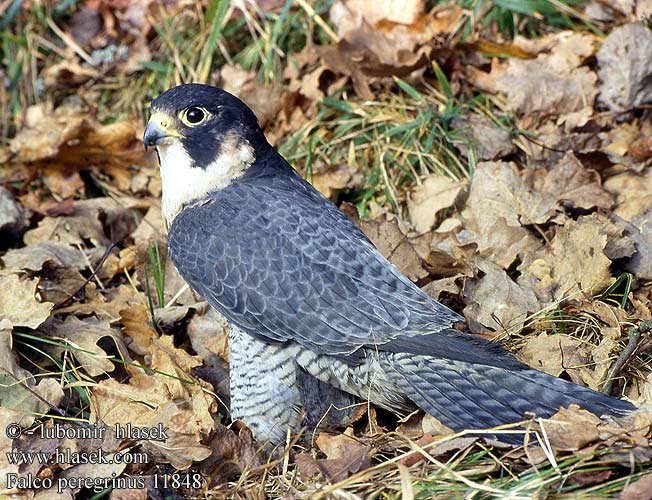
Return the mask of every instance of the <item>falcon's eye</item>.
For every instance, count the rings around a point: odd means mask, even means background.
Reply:
[[[204,109],[197,107],[190,107],[181,112],[181,119],[188,125],[192,126],[197,125],[204,121],[207,117],[207,113]]]

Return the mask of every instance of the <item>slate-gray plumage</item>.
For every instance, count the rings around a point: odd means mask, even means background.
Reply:
[[[154,101],[153,109],[172,117],[191,107],[200,107],[211,119],[193,129],[188,123],[175,129],[189,158],[194,157],[188,135],[202,136],[222,159],[243,144],[251,150],[251,162],[227,183],[187,200],[172,217],[169,233],[169,254],[182,277],[231,323],[231,413],[249,425],[260,440],[283,441],[288,427],[294,430],[305,424],[314,425],[331,404],[340,408],[366,399],[388,410],[406,412],[419,406],[455,430],[489,427],[521,420],[527,412],[546,417],[573,402],[597,414],[613,414],[635,409],[631,404],[551,376],[526,366],[504,351],[501,346],[454,328],[463,318],[425,294],[388,262],[349,218],[311,186],[268,144],[251,111],[234,96],[212,87],[193,84],[173,88]],[[145,142],[162,147],[164,133],[159,128],[146,134]],[[230,150],[218,145],[227,136]],[[197,162],[192,168],[206,169]]]

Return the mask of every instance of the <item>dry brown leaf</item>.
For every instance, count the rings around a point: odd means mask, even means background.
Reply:
[[[82,129],[86,125],[89,115],[79,108],[62,106],[53,111],[53,102],[47,102],[29,107],[26,111],[25,127],[21,129],[9,143],[9,149],[13,156],[12,160],[18,162],[32,162],[54,157],[58,154],[60,147],[67,142],[78,137]]]
[[[151,353],[152,345],[153,341],[159,338],[159,335],[152,326],[147,308],[142,302],[137,302],[132,305],[119,311],[122,327],[123,334],[128,337],[127,342],[128,349],[140,355],[146,355]]]
[[[41,378],[38,384],[32,374],[18,365],[17,357],[12,348],[12,332],[13,326],[9,320],[0,318],[0,408],[10,412],[14,422],[26,427],[31,426],[37,415],[43,414],[50,410],[50,406],[57,406],[62,401],[64,394],[60,384],[55,378]]]
[[[220,76],[223,82],[223,89],[236,95],[248,105],[254,112],[259,120],[261,127],[265,128],[267,124],[275,120],[281,108],[281,96],[283,92],[283,87],[279,84],[265,84],[256,79],[256,74],[252,71],[246,71],[241,66],[227,64],[220,67]]]
[[[613,279],[610,272],[611,258],[622,258],[631,255],[634,249],[631,240],[623,235],[623,230],[618,228],[604,216],[596,213],[589,216],[580,217],[575,221],[568,218],[562,226],[557,227],[555,235],[550,245],[529,256],[519,268],[521,275],[518,279],[519,284],[530,287],[543,302],[560,300],[571,297],[577,300],[599,292],[608,286]]]
[[[39,279],[30,279],[21,280],[15,273],[10,275],[0,276],[0,319],[8,319],[16,326],[25,326],[34,329],[41,325],[49,316],[55,304],[38,301],[35,294]]]
[[[161,212],[160,204],[155,204],[149,208],[145,215],[131,235],[137,246],[145,247],[151,241],[164,241],[164,237],[167,232],[165,228],[164,219]]]
[[[130,188],[133,173],[129,170],[133,165],[149,165],[153,156],[144,152],[140,135],[143,126],[138,120],[124,120],[105,125],[98,123],[88,110],[75,105],[62,105],[55,109],[50,102],[27,108],[25,125],[10,142],[9,149],[11,156],[9,160],[15,163],[28,162],[38,162],[43,170],[43,180],[51,191],[63,197],[73,196],[83,189],[84,184],[79,175],[79,169],[94,165],[112,178],[119,188],[125,190]]]
[[[453,451],[461,450],[469,447],[478,439],[474,437],[459,437],[445,440],[434,446],[430,445],[436,440],[430,435],[425,435],[416,442],[421,447],[429,446],[426,451],[429,456],[437,459],[448,454]],[[409,467],[424,460],[429,459],[421,453],[416,451],[402,457],[399,462]]]
[[[168,462],[178,468],[187,468],[194,461],[204,460],[212,451],[200,441],[215,427],[212,414],[216,409],[216,401],[210,394],[206,383],[196,379],[188,371],[201,364],[198,359],[173,346],[172,337],[165,336],[153,342],[151,367],[158,372],[150,374],[133,367],[127,368],[132,376],[128,383],[122,384],[112,379],[101,381],[92,392],[92,417],[109,425],[130,423],[134,426],[155,427],[159,425],[166,427],[169,438],[165,441],[143,441],[143,447],[155,456],[156,460]]]
[[[554,38],[554,46],[547,52],[539,54],[536,59],[528,60],[509,58],[505,67],[500,69],[501,74],[496,75],[496,89],[507,94],[507,104],[509,108],[521,114],[539,113],[563,115],[585,110],[589,117],[592,113],[592,106],[598,91],[596,87],[597,75],[586,67],[580,66],[584,60],[594,54],[598,43],[598,38],[592,34],[566,31],[549,35]]]
[[[78,270],[84,270],[87,266],[87,262],[82,251],[67,244],[54,241],[41,241],[19,248],[10,250],[3,255],[2,259],[7,270],[16,271],[27,270],[37,272],[42,270],[46,262],[61,266]]]
[[[142,300],[132,286],[128,284],[121,285],[107,289],[105,292],[99,291],[94,283],[88,283],[85,288],[85,295],[84,302],[80,303],[74,303],[69,306],[56,309],[59,314],[71,313],[79,315],[88,315],[93,314],[102,319],[106,319],[112,322],[120,319],[120,311],[128,307],[133,304]]]
[[[609,327],[613,329],[620,329],[624,323],[629,322],[630,318],[625,310],[621,308],[601,300],[591,300],[587,301],[584,301],[577,306],[577,312],[587,313],[595,316]],[[634,306],[636,307],[636,298],[632,297]],[[643,315],[643,313],[639,311],[639,314]]]
[[[67,87],[77,87],[92,79],[100,76],[100,72],[95,68],[88,66],[82,66],[76,60],[66,59],[54,64],[46,66],[43,70],[40,75],[43,80],[44,90],[51,92],[56,89]]]
[[[455,5],[446,5],[438,7],[428,14],[422,15],[423,4],[420,0],[401,4],[402,15],[396,17],[396,9],[391,2],[368,3],[354,0],[346,2],[336,2],[331,8],[330,15],[342,39],[336,44],[316,48],[325,66],[336,73],[351,77],[354,89],[358,95],[364,99],[370,99],[374,97],[370,84],[373,78],[393,75],[406,76],[418,69],[424,68],[434,54],[433,45],[441,44],[436,39],[436,35],[450,33],[456,26],[462,15],[462,9]],[[402,21],[410,19],[409,25]]]
[[[602,143],[600,136],[594,132],[584,130],[572,131],[559,126],[558,121],[554,116],[537,126],[540,121],[538,117],[527,116],[519,121],[519,128],[524,129],[537,128],[536,142],[527,141],[522,145],[532,160],[547,162],[552,158],[556,159],[560,157],[562,152],[571,150],[577,153],[593,153],[600,150]]]
[[[626,269],[641,279],[652,279],[652,210],[649,210],[633,220],[635,230],[631,231],[630,235],[634,242],[636,248],[636,252],[626,264]]]
[[[465,295],[468,299],[468,305],[464,310],[464,314],[468,321],[472,330],[476,332],[482,331],[477,327],[477,323],[496,331],[502,331],[508,329],[513,329],[517,331],[521,329],[529,313],[537,312],[542,307],[534,293],[530,288],[522,286],[512,280],[505,271],[491,261],[480,259],[477,263],[478,267],[484,274],[481,278],[469,281],[465,289]]]
[[[67,267],[46,265],[42,272],[40,273],[41,279],[38,286],[38,290],[43,301],[58,304],[66,302],[84,286],[86,282],[86,278],[78,271]]]
[[[78,197],[85,192],[85,185],[80,175],[77,167],[72,167],[68,165],[63,165],[55,163],[49,163],[42,168],[42,178],[43,182],[49,191],[63,198],[67,198]]]
[[[594,363],[593,367],[587,366],[580,369],[581,380],[590,388],[596,391],[600,391],[605,383],[608,373],[620,348],[620,339],[621,335],[620,328],[606,327],[601,330],[602,336],[599,344],[592,350],[591,355]]]
[[[645,213],[652,205],[652,168],[647,168],[643,172],[639,173],[628,171],[622,173],[608,178],[604,183],[604,189],[615,196],[616,200],[615,214],[624,219],[631,222],[637,217]]]
[[[597,58],[601,83],[600,88],[599,101],[611,110],[616,112],[627,111],[638,106],[652,102],[652,92],[650,88],[649,81],[652,76],[652,33],[641,21],[614,28],[603,42],[597,54]]]
[[[265,464],[267,460],[264,448],[254,442],[251,432],[245,428],[236,433],[232,428],[228,428],[221,424],[216,424],[216,428],[208,445],[213,453],[201,463],[201,471],[204,477],[211,478],[211,486],[221,485],[246,471],[250,471]]]
[[[457,274],[457,275],[437,280],[434,280],[423,287],[422,290],[431,297],[436,300],[441,300],[442,293],[445,293],[456,296],[460,294],[461,290],[458,280],[462,280],[465,276],[462,274]]]
[[[314,459],[308,454],[302,454],[297,463],[303,475],[310,477],[320,472],[329,479],[335,482],[342,480],[357,472],[371,467],[371,457],[375,454],[376,450],[345,434],[332,435],[321,432],[316,441],[317,446],[326,454],[327,459]]]
[[[652,156],[652,138],[648,137],[640,137],[635,140],[632,143],[629,150],[629,155],[637,161],[641,162],[650,159]]]
[[[513,152],[515,148],[512,142],[511,132],[508,129],[499,127],[485,116],[476,114],[469,114],[454,118],[451,125],[457,135],[466,139],[465,141],[456,141],[455,145],[460,151],[463,156],[467,156],[470,148],[474,151],[476,158],[480,160],[494,160],[507,155]]]
[[[552,254],[548,260],[552,266],[552,277],[554,281],[554,297],[558,299],[579,292],[586,295],[597,293],[608,286],[612,280],[610,269],[611,261],[603,252],[609,240],[603,221],[596,215],[580,217],[577,221],[568,219],[564,225],[559,227],[552,242]]]
[[[205,364],[209,366],[223,366],[219,359],[228,363],[229,357],[227,327],[226,319],[219,313],[205,302],[203,307],[198,307],[197,311],[187,325],[187,334],[194,351],[203,359]]]
[[[340,190],[347,189],[351,189],[361,186],[364,181],[363,177],[359,170],[354,166],[345,163],[341,163],[334,165],[328,165],[321,161],[317,161],[313,169],[311,181],[314,187],[318,190],[325,196],[330,198],[337,194]]]
[[[55,344],[48,344],[43,348],[52,354],[58,359],[64,351],[75,357],[82,368],[91,376],[99,376],[114,370],[114,363],[108,357],[108,353],[97,345],[100,340],[107,337],[111,339],[120,353],[123,360],[128,361],[129,357],[119,332],[111,328],[108,321],[91,318],[80,319],[74,316],[69,316],[63,321],[54,317],[39,327],[39,331],[44,337],[62,341],[69,345],[71,349],[65,349]]]
[[[518,227],[529,224],[542,224],[547,222],[557,213],[557,202],[553,197],[534,192],[521,178],[514,164],[499,162],[483,162],[478,164],[472,180],[467,207],[473,210],[476,220],[482,211],[490,213],[494,220],[502,216],[509,226]]]
[[[577,339],[565,334],[559,334],[549,335],[544,332],[535,337],[531,336],[527,338],[524,346],[519,352],[519,359],[530,366],[554,376],[558,377],[564,372],[568,373],[575,382],[581,381],[579,374],[580,368],[585,366],[589,359],[589,347]]]
[[[652,500],[652,472],[644,475],[639,479],[624,487],[619,496],[619,500]]]
[[[408,200],[408,207],[410,215],[410,219],[417,232],[424,233],[432,229],[436,221],[437,213],[442,210],[452,206],[462,187],[462,183],[456,180],[446,177],[433,175],[426,178],[423,183],[415,187],[412,191]]]
[[[330,16],[333,23],[338,30],[338,34],[342,36],[359,25],[361,18],[363,18],[372,25],[380,21],[384,20],[396,23],[409,25],[416,21],[424,12],[426,3],[422,0],[409,0],[398,4],[390,0],[382,0],[371,3],[360,0],[349,0],[345,2],[336,2],[331,9]]]
[[[630,123],[625,122],[616,125],[604,135],[602,150],[606,152],[621,156],[625,156],[634,142],[639,136],[641,132],[639,121],[634,121]]]
[[[552,197],[568,206],[589,210],[593,208],[610,209],[613,205],[614,201],[612,196],[602,188],[600,176],[595,170],[586,169],[571,151],[554,165],[546,174],[544,170],[529,170],[526,175],[530,176],[533,187],[543,194]]]
[[[128,210],[111,198],[94,198],[92,199],[76,201],[73,203],[74,211],[72,215],[61,217],[45,217],[39,223],[37,228],[27,231],[24,236],[24,241],[26,245],[44,241],[53,241],[70,245],[84,245],[84,240],[89,241],[96,247],[105,248],[109,242],[99,215],[114,211],[123,211]]]
[[[562,408],[554,415],[548,419],[544,419],[542,424],[551,445],[554,449],[564,451],[577,451],[589,444],[596,441],[600,438],[600,426],[601,422],[600,418],[585,410],[580,409],[577,405],[571,405],[568,409]]]
[[[486,256],[506,270],[518,256],[523,261],[538,250],[541,244],[534,235],[522,225],[527,224],[538,224],[547,222],[557,214],[557,203],[555,199],[532,190],[521,178],[513,165],[501,162],[483,162],[478,165],[472,179],[466,206],[461,215],[465,227],[455,235],[461,245],[476,244],[480,255]]]

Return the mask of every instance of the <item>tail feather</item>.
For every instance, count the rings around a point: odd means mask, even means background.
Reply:
[[[633,404],[560,379],[534,369],[510,370],[501,368],[422,356],[396,354],[391,357],[391,367],[405,380],[404,393],[418,406],[439,419],[454,430],[489,428],[522,420],[530,414],[545,418],[574,403],[587,410],[598,415],[622,415],[637,408]],[[499,439],[508,442],[523,442],[502,434]]]

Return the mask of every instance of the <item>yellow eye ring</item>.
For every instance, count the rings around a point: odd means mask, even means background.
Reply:
[[[196,126],[204,122],[209,116],[209,112],[205,108],[196,106],[192,106],[181,111],[180,118],[185,125],[192,127]]]

